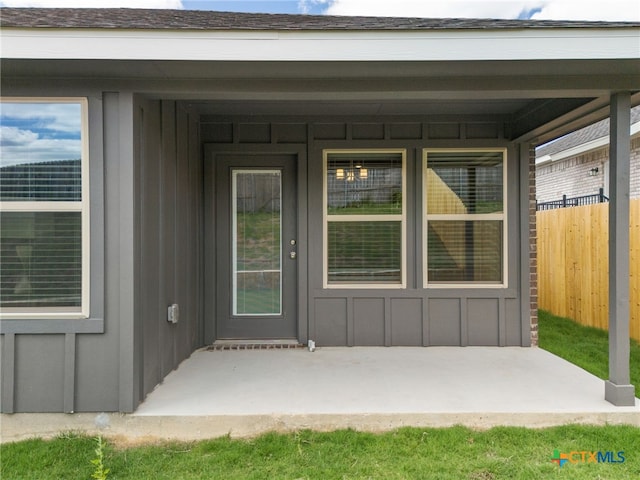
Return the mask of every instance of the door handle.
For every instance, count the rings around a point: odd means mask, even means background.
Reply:
[[[292,259],[296,259],[297,255],[298,254],[294,251],[291,251],[289,254],[290,258]]]

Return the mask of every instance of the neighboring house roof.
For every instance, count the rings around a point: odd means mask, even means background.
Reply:
[[[29,8],[2,8],[0,22],[1,27],[30,28],[94,28],[119,29],[221,30],[423,30],[478,29],[567,28],[640,27],[639,22],[602,22],[486,19],[446,19],[346,16],[234,13],[191,10],[132,9],[61,8],[51,9]]]
[[[581,154],[608,145],[609,141],[609,130],[610,122],[608,118],[566,135],[556,140],[543,145],[536,149],[536,164],[540,165],[552,161],[556,161]],[[640,106],[635,106],[631,111],[630,127],[632,136],[640,133]]]

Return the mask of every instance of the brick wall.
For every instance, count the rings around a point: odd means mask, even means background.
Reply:
[[[538,304],[537,300],[538,296],[537,289],[537,237],[536,214],[536,183],[535,148],[532,144],[529,153],[529,237],[530,291],[530,314],[531,336],[531,346],[538,346]]]
[[[633,139],[631,143],[630,162],[631,166],[630,171],[630,198],[640,198],[640,137],[636,137],[638,138]]]
[[[597,194],[600,188],[608,189],[605,185],[605,163],[609,158],[609,148],[607,146],[596,150],[555,162],[536,167],[537,185],[537,198],[539,202],[544,202],[561,199],[563,195],[570,197]],[[630,176],[631,190],[631,198],[640,198],[640,136],[631,141],[631,172]],[[590,170],[597,167],[599,172],[595,175],[590,175]]]

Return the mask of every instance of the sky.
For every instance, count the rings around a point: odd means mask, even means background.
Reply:
[[[3,102],[0,106],[0,167],[24,163],[35,163],[47,161],[77,159],[81,157],[81,105],[77,103],[25,103]]]
[[[396,16],[435,18],[482,18],[617,21],[640,21],[640,0],[635,0],[0,0],[0,6],[11,7],[96,7],[161,8],[264,13],[282,13],[336,15]]]

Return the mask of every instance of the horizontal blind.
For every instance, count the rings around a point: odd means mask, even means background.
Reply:
[[[425,234],[427,278],[428,283],[502,283],[504,279],[504,197],[505,193],[504,178],[504,151],[451,150],[447,151],[426,151],[425,191],[427,226]]]
[[[403,284],[403,240],[404,204],[403,200],[404,172],[404,150],[390,151],[331,151],[327,156],[325,186],[326,190],[327,280],[328,284]]]
[[[327,199],[328,215],[356,215],[402,214],[402,155],[398,153],[332,153],[328,159],[327,172]]]
[[[428,176],[427,180],[430,187],[438,189],[438,195],[429,195],[427,203],[427,214],[439,214],[462,213],[458,210],[451,211],[458,204],[462,205],[466,213],[494,213],[503,211],[503,152],[429,152],[427,160]]]
[[[5,307],[81,307],[82,283],[82,235],[81,212],[1,212],[0,217],[0,232],[2,247],[0,253],[0,306]]]
[[[428,277],[430,282],[462,282],[466,281],[495,283],[502,281],[503,262],[503,221],[430,221],[428,227],[427,247],[428,269]]]
[[[401,221],[394,222],[330,222],[328,226],[328,276],[330,281],[337,282],[372,282],[399,283],[401,279]]]

